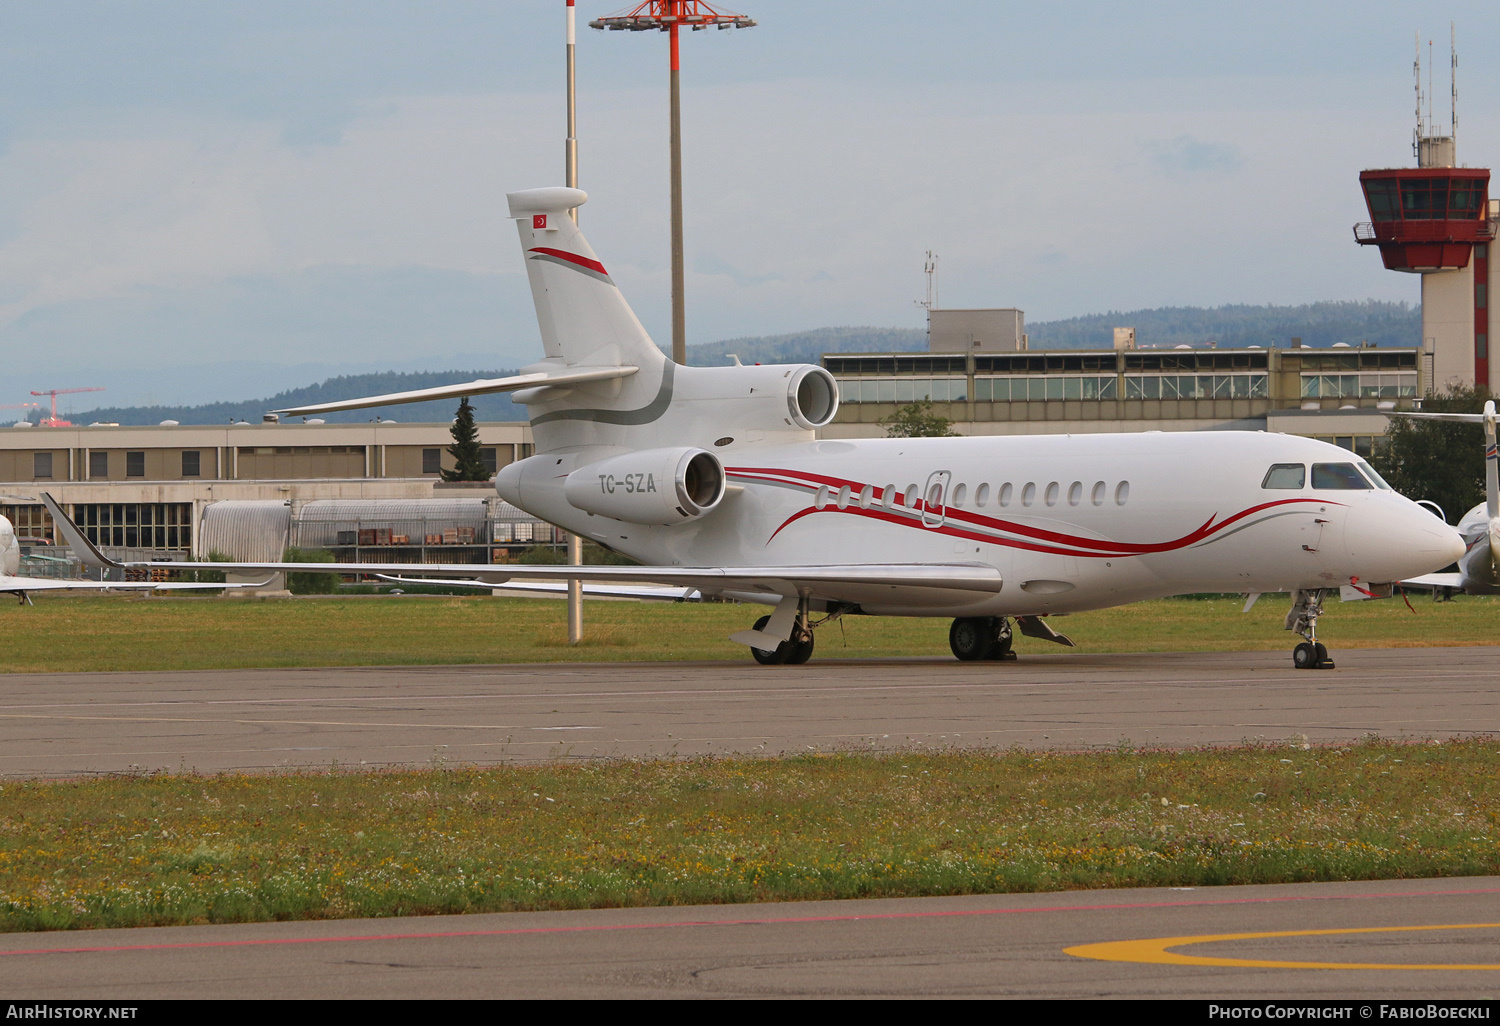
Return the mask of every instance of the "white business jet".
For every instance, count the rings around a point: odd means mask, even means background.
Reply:
[[[420,573],[494,584],[577,579],[594,582],[644,581],[775,606],[750,629],[733,635],[763,663],[804,663],[812,653],[814,628],[846,614],[952,618],[951,649],[961,659],[1011,658],[1012,629],[1069,645],[1042,617],[1184,593],[1288,591],[1294,596],[1286,627],[1303,635],[1293,662],[1307,668],[1333,665],[1314,634],[1325,594],[1336,589],[1361,597],[1390,594],[1390,583],[1442,567],[1463,552],[1454,530],[1389,488],[1362,459],[1329,444],[1277,434],[1231,432],[844,440],[816,439],[838,410],[837,383],[824,369],[810,365],[691,367],[675,365],[653,343],[567,212],[587,201],[582,190],[548,188],[510,194],[546,356],[516,376],[279,411],[292,416],[505,391],[527,407],[537,454],[502,468],[495,484],[503,499],[547,521],[634,557],[648,566],[423,565]],[[414,568],[397,564],[313,564],[305,569],[399,575]],[[89,562],[110,565],[73,529],[70,538]],[[299,570],[289,564],[225,564],[230,570]]]
[[[0,593],[15,594],[22,605],[29,603],[31,594],[40,592],[130,590],[138,591],[161,590],[223,589],[227,587],[244,587],[240,585],[182,583],[126,582],[102,582],[23,577],[19,575],[21,556],[20,542],[9,519],[0,515]]]
[[[1500,594],[1500,569],[1496,562],[1496,553],[1500,553],[1500,464],[1500,454],[1497,450],[1496,409],[1493,400],[1486,402],[1484,412],[1479,414],[1459,413],[1392,412],[1387,415],[1417,419],[1480,424],[1484,426],[1486,481],[1486,500],[1465,513],[1457,528],[1466,548],[1458,560],[1458,573],[1426,573],[1400,583],[1419,587],[1459,589],[1470,595]]]

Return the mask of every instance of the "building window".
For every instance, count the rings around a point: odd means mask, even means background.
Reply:
[[[438,474],[441,470],[441,448],[423,448],[422,453],[422,474]]]
[[[50,479],[53,475],[53,454],[49,452],[36,452],[34,456],[34,464],[33,477],[39,479]]]
[[[1478,333],[1476,336],[1476,357],[1480,359],[1488,359],[1487,346],[1487,333]]]
[[[126,477],[145,477],[145,451],[126,451]]]
[[[163,503],[159,504],[79,504],[74,507],[74,518],[87,538],[97,545],[118,548],[185,550],[191,546],[191,503]]]
[[[89,477],[93,479],[107,479],[109,471],[108,467],[109,461],[107,451],[90,451],[89,456]]]
[[[493,447],[481,448],[481,460],[485,468],[493,475],[497,472],[498,468],[497,450]]]
[[[182,451],[181,456],[181,473],[183,477],[197,477],[201,475],[201,451]]]
[[[1487,307],[1487,285],[1481,282],[1475,284],[1475,303],[1476,309],[1483,309]]]

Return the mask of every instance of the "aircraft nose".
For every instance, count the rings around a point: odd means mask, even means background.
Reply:
[[[1345,541],[1356,572],[1362,579],[1374,582],[1393,582],[1439,570],[1455,562],[1466,550],[1458,532],[1422,507],[1396,496],[1380,496],[1351,510],[1345,525]]]

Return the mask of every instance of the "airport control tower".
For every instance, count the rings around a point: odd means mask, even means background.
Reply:
[[[1490,251],[1500,217],[1500,203],[1488,199],[1489,169],[1458,167],[1456,160],[1456,51],[1452,57],[1452,120],[1446,132],[1432,121],[1430,85],[1424,94],[1419,50],[1414,68],[1417,86],[1417,125],[1413,140],[1416,168],[1365,170],[1359,175],[1371,220],[1354,226],[1357,243],[1377,246],[1387,269],[1422,275],[1424,387],[1440,391],[1450,384],[1483,384],[1500,393],[1500,360],[1490,361],[1489,341],[1493,335],[1488,297],[1497,277]]]

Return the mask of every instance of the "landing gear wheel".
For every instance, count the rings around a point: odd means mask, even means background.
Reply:
[[[973,661],[987,658],[997,642],[992,621],[988,618],[967,617],[955,619],[950,628],[950,647],[954,655],[961,661]]]
[[[1318,668],[1335,668],[1334,662],[1329,658],[1327,648],[1321,643],[1314,643],[1314,645]]]
[[[767,651],[751,646],[751,653],[756,662],[763,665],[778,665],[787,662],[790,648],[790,642],[782,642],[774,651]],[[769,621],[770,616],[762,616],[755,623],[753,629],[758,631],[763,630]]]
[[[1293,658],[1294,666],[1299,669],[1317,669],[1319,664],[1317,649],[1322,647],[1304,641],[1295,646],[1293,652]]]
[[[1013,661],[1017,658],[1013,648],[1013,634],[1010,622],[1007,618],[998,618],[995,620],[994,639],[991,648],[986,658],[994,661]]]
[[[790,648],[785,661],[787,665],[801,665],[808,662],[814,652],[814,637],[811,632],[807,632],[805,637],[799,640],[795,636],[785,644]]]

